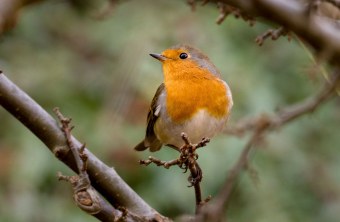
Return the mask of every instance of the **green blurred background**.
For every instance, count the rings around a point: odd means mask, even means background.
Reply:
[[[131,0],[117,5],[111,16],[103,20],[94,19],[88,15],[81,15],[63,1],[49,1],[24,8],[21,12],[17,26],[0,38],[0,69],[50,113],[57,105],[65,115],[73,118],[74,134],[80,141],[84,141],[95,155],[117,170],[127,183],[152,206],[163,214],[172,217],[185,213],[194,213],[194,194],[192,188],[187,188],[187,175],[177,168],[167,170],[153,166],[145,167],[139,165],[137,160],[148,158],[149,152],[137,153],[132,148],[144,137],[146,117],[149,105],[155,91],[162,80],[161,65],[148,55],[179,43],[188,43],[197,47],[206,53],[220,70],[233,91],[234,105],[230,125],[245,117],[274,112],[278,108],[301,100],[317,91],[324,80],[316,70],[307,53],[297,41],[282,38],[274,42],[269,39],[261,48],[254,43],[256,36],[264,32],[269,26],[258,23],[252,27],[242,21],[230,17],[220,26],[214,24],[219,12],[215,5],[199,6],[194,13],[184,0],[169,1]],[[255,183],[247,173],[243,173],[232,197],[228,214],[229,221],[287,222],[296,221],[335,222],[340,220],[340,149],[339,125],[340,121],[339,98],[322,107],[314,113],[303,117],[266,137],[265,143],[258,146],[251,160],[252,166],[258,173],[258,179]],[[4,110],[0,108],[0,222],[43,221],[97,221],[77,208],[73,203],[70,185],[56,180],[56,171],[69,175],[73,174],[50,153],[38,139]],[[199,161],[204,172],[202,187],[204,196],[217,194],[230,168],[238,158],[247,137],[239,138],[228,135],[219,135],[207,147],[199,151]],[[174,158],[178,155],[172,149],[163,149],[154,155],[166,161]]]

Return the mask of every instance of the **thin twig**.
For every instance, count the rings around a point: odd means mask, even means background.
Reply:
[[[280,36],[284,36],[288,35],[288,39],[290,42],[291,38],[289,34],[289,31],[283,27],[280,27],[276,29],[271,29],[267,30],[267,31],[256,38],[255,41],[259,46],[262,46],[265,40],[271,37],[272,40],[277,40]]]
[[[232,10],[231,6],[228,6],[228,5],[224,3],[218,2],[217,5],[220,13],[216,21],[216,23],[220,25],[225,19],[232,11]]]
[[[207,138],[203,138],[198,144],[191,144],[190,140],[186,134],[182,132],[181,136],[184,144],[181,148],[177,149],[180,153],[179,158],[173,160],[167,161],[163,161],[151,156],[146,160],[140,160],[139,163],[147,166],[152,163],[158,166],[162,166],[167,169],[175,165],[179,166],[182,170],[183,168],[185,174],[189,169],[190,173],[188,180],[190,184],[189,188],[190,187],[194,187],[195,195],[196,210],[194,211],[198,214],[203,204],[209,201],[211,197],[210,196],[204,200],[202,200],[202,197],[200,183],[202,179],[202,171],[197,161],[198,155],[196,152],[197,149],[205,146],[211,141]]]
[[[215,216],[217,216],[221,217],[221,213],[223,212],[223,208],[227,207],[230,200],[231,195],[236,183],[237,179],[241,172],[242,171],[247,168],[248,164],[248,157],[250,152],[254,146],[261,138],[268,127],[268,125],[264,124],[255,130],[252,136],[244,147],[240,156],[239,157],[238,161],[236,163],[229,172],[228,176],[225,183],[221,190],[221,191],[217,196],[216,200],[216,204],[217,214],[215,211]]]
[[[74,128],[74,126],[70,126],[71,120],[73,119],[64,117],[60,111],[58,107],[54,108],[54,111],[58,118],[61,124],[61,128],[63,131],[64,132],[67,143],[72,153],[76,163],[78,172],[80,174],[86,174],[86,169],[84,169],[84,163],[80,157],[80,155],[78,149],[73,142],[71,136],[71,132]],[[84,145],[81,146],[84,147]],[[84,150],[84,148],[81,149]]]
[[[248,156],[250,152],[253,147],[260,139],[265,131],[267,126],[263,125],[255,131],[243,149],[241,154],[238,160],[229,172],[227,179],[222,188],[220,193],[218,194],[214,200],[205,205],[201,208],[199,213],[196,217],[195,221],[203,221],[201,222],[210,221],[221,221],[224,211],[230,200],[230,197],[235,186],[237,180],[242,170],[248,167]]]
[[[85,153],[84,155],[85,146],[84,144],[77,148],[72,139],[71,131],[75,127],[70,125],[71,119],[63,116],[59,109],[60,108],[55,108],[54,111],[62,125],[61,128],[64,133],[69,147],[72,153],[76,163],[79,176],[68,177],[62,176],[59,172],[59,178],[67,181],[71,183],[74,191],[74,199],[76,203],[81,209],[90,214],[96,214],[101,211],[101,207],[98,193],[91,187],[91,183],[88,175],[86,170],[86,165],[87,157]]]
[[[318,107],[323,103],[329,100],[337,95],[336,91],[339,87],[339,73],[336,71],[333,75],[329,81],[325,82],[323,87],[319,93],[313,96],[308,98],[303,101],[293,105],[291,105],[279,110],[274,114],[270,115],[266,114],[261,114],[260,116],[252,118],[248,118],[240,121],[234,126],[230,127],[226,129],[226,133],[242,136],[245,133],[253,130],[264,121],[269,123],[268,130],[274,130],[306,113],[311,113]]]
[[[220,221],[227,208],[230,198],[238,177],[243,170],[247,168],[248,164],[248,157],[250,152],[256,143],[262,138],[264,134],[270,130],[276,129],[291,121],[308,113],[312,112],[335,95],[336,90],[340,83],[340,73],[337,69],[332,76],[332,81],[326,83],[321,91],[314,96],[309,98],[302,102],[279,111],[275,117],[270,118],[262,116],[256,121],[251,121],[252,124],[245,124],[247,127],[252,126],[253,134],[243,149],[241,154],[237,162],[231,169],[221,191],[214,200],[205,206],[197,217],[197,221]]]
[[[250,26],[253,26],[255,23],[255,18],[244,13],[238,8],[230,5],[229,4],[218,1],[217,3],[217,7],[218,7],[220,13],[217,19],[216,18],[216,23],[220,25],[221,24],[222,24],[225,19],[228,15],[235,15],[233,16],[237,19],[240,18],[246,22],[248,22]]]

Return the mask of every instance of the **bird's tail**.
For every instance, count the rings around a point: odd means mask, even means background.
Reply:
[[[150,145],[144,141],[144,140],[137,145],[136,145],[134,149],[137,151],[143,151],[147,149],[148,147],[152,153],[153,152],[160,150],[160,148],[161,148],[163,144],[158,140],[157,139],[153,141]]]
[[[142,141],[137,145],[136,145],[134,149],[137,151],[143,151],[147,149],[149,147],[145,146],[144,140]]]

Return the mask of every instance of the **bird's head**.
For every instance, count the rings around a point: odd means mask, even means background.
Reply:
[[[206,55],[205,55],[199,50],[193,47],[186,45],[177,45],[165,50],[160,54],[156,54],[152,53],[150,55],[158,60],[162,63],[163,67],[163,71],[166,79],[173,78],[188,78],[192,77],[199,78],[206,78],[210,76],[220,77],[220,73],[214,65],[209,59]]]

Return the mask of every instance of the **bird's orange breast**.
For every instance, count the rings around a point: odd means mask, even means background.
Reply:
[[[165,87],[167,96],[166,99],[166,106],[168,115],[170,116],[172,120],[178,123],[182,123],[189,119],[200,110],[205,109],[212,116],[216,118],[222,118],[229,114],[228,107],[230,103],[229,99],[227,95],[227,89],[223,82],[216,77],[212,79],[197,79],[175,80],[165,81]]]

